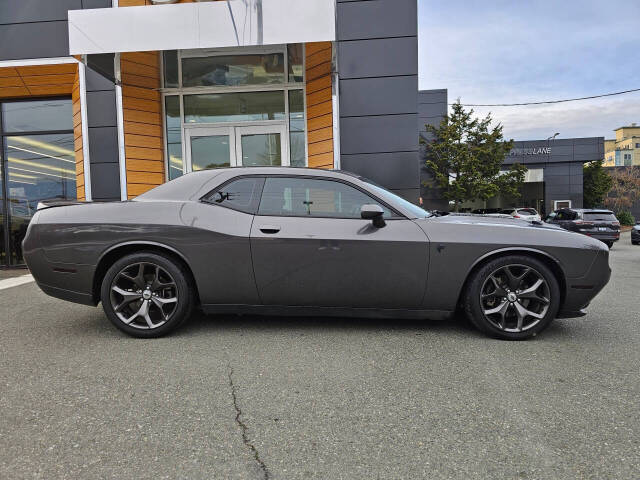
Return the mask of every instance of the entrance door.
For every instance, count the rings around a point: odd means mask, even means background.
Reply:
[[[286,146],[286,129],[284,125],[262,125],[258,126],[230,126],[185,128],[185,172],[221,167],[238,166],[284,166],[289,165],[288,152]]]
[[[237,159],[238,161],[237,166],[289,166],[289,160],[286,148],[286,130],[284,125],[280,126],[254,126],[236,127],[235,132]]]

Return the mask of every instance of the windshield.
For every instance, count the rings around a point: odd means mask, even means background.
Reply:
[[[393,204],[397,204],[409,212],[417,218],[425,218],[429,216],[430,212],[426,211],[420,207],[410,202],[367,179],[360,177],[360,179],[368,184],[374,192],[384,199],[386,199]]]

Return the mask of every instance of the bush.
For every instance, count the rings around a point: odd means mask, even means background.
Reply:
[[[620,211],[616,213],[616,216],[621,224],[621,225],[632,226],[635,224],[635,220],[632,214],[628,211],[624,210],[625,211]]]

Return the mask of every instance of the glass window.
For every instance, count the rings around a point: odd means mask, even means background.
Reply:
[[[241,139],[242,166],[278,166],[282,165],[281,150],[281,139],[279,133],[268,133],[264,134],[242,134]]]
[[[289,96],[289,117],[290,139],[290,165],[300,167],[306,166],[306,157],[305,152],[306,148],[304,110],[304,92],[301,90],[290,90],[288,94]]]
[[[247,213],[255,213],[255,208],[258,192],[258,188],[261,184],[262,178],[242,178],[226,184],[204,199],[207,202],[221,205],[229,208]]]
[[[191,162],[193,171],[230,166],[230,139],[229,135],[211,135],[209,136],[191,137]]]
[[[178,87],[178,64],[177,51],[175,50],[163,51],[164,84],[164,88],[174,88]]]
[[[5,152],[7,179],[7,207],[10,218],[9,239],[11,256],[10,263],[17,264],[23,263],[21,245],[31,218],[35,212],[39,201],[51,199],[76,199],[76,177],[74,143],[74,137],[72,133],[20,136],[5,136]]]
[[[169,158],[168,165],[168,174],[169,180],[177,178],[183,174],[182,142],[181,135],[180,106],[178,96],[167,96],[165,99],[166,130],[167,144],[167,150]]]
[[[586,221],[601,221],[614,222],[618,220],[612,212],[583,212],[583,219]]]
[[[267,54],[261,54],[225,56],[193,57],[182,58],[182,87],[211,86],[259,85],[284,83],[285,79],[284,73],[284,55],[280,53],[271,53]]]
[[[188,95],[184,97],[184,105],[185,123],[239,122],[244,121],[277,120],[285,119],[284,91],[269,91],[267,92],[256,92]]]
[[[291,44],[287,46],[288,56],[288,81],[292,83],[300,82],[304,82],[304,73],[303,50],[302,44]]]
[[[73,130],[73,124],[72,103],[69,99],[56,100],[41,100],[33,101],[11,102],[2,104],[3,131],[12,133],[25,132],[31,132],[53,130]]]
[[[266,179],[259,208],[259,215],[317,217],[328,218],[346,218],[359,219],[362,205],[369,204],[379,204],[383,209],[385,218],[391,217],[391,212],[384,206],[356,188],[343,183],[334,181],[308,178],[272,177]]]

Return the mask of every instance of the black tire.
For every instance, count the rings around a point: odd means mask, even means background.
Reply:
[[[468,319],[480,331],[495,338],[510,340],[523,340],[535,336],[544,330],[556,316],[560,305],[560,291],[558,282],[552,271],[542,262],[532,257],[524,255],[509,255],[489,261],[473,273],[466,285],[466,289],[463,293],[463,306]],[[515,293],[520,291],[517,287],[512,290],[507,283],[510,279],[507,275],[507,270],[515,281],[522,272],[523,276],[519,283],[525,288],[521,293],[529,298],[520,297]],[[527,291],[536,284],[538,280],[542,280],[540,286],[531,293]],[[500,308],[501,312],[494,312],[489,315],[484,314]],[[507,298],[508,292],[515,294],[515,301],[512,295]],[[530,313],[521,315],[522,311]],[[493,294],[489,291],[494,287]]]
[[[140,338],[153,338],[163,336],[177,328],[190,317],[194,304],[194,297],[190,274],[182,263],[164,255],[153,252],[140,252],[125,256],[114,263],[106,273],[101,286],[101,299],[104,311],[111,322],[120,330],[132,336]],[[125,323],[128,318],[133,318],[129,324]],[[141,289],[139,284],[146,284]],[[143,265],[140,275],[140,265]]]
[[[613,247],[614,243],[615,242],[609,241],[605,241],[602,243],[605,243],[608,247],[610,249]]]

